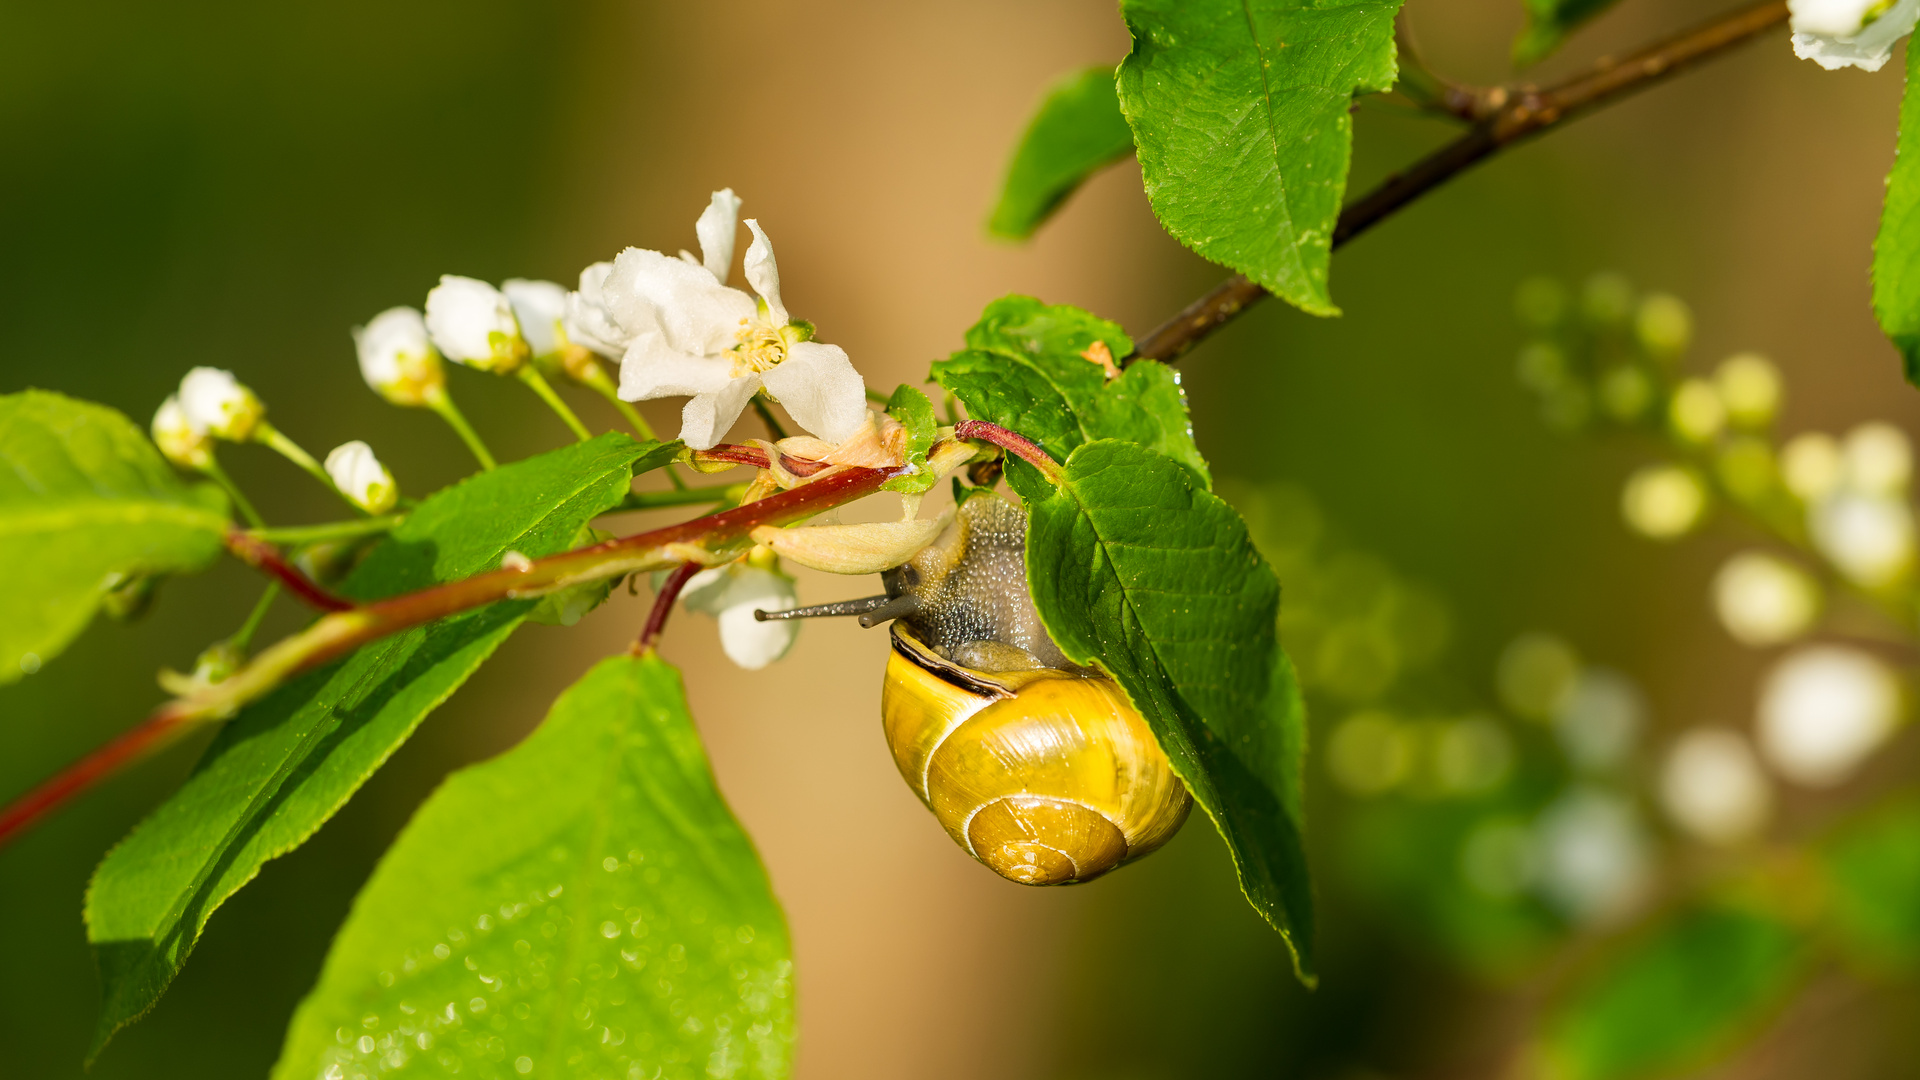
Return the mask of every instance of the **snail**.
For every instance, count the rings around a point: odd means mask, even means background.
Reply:
[[[884,734],[902,776],[956,842],[972,856],[1009,880],[1035,886],[1087,881],[1162,846],[1180,828],[1190,810],[1191,798],[1143,719],[1117,685],[1098,671],[1071,663],[1042,627],[1027,588],[1024,564],[1025,512],[995,494],[979,494],[965,500],[946,535],[882,577],[888,591],[881,596],[779,612],[755,612],[761,619],[856,615],[867,628],[891,621],[892,647],[886,670],[881,709]]]

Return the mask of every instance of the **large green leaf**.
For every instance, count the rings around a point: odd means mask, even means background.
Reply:
[[[1615,4],[1619,0],[1524,0],[1527,23],[1513,45],[1513,60],[1517,66],[1531,65],[1555,51],[1570,33]]]
[[[1242,273],[1310,314],[1338,314],[1327,290],[1331,240],[1345,191],[1351,146],[1350,106],[1355,94],[1387,90],[1397,78],[1392,25],[1400,0],[1122,0],[1122,11],[1133,37],[1133,50],[1119,68],[1120,103],[1134,134],[1147,193],[1157,217],[1173,236],[1199,254]]]
[[[1843,827],[1822,846],[1827,873],[1828,919],[1838,938],[1861,963],[1876,968],[1907,967],[1920,960],[1920,800],[1910,795]]]
[[[139,576],[199,571],[219,556],[227,522],[226,496],[211,485],[184,485],[139,428],[113,409],[48,392],[29,390],[0,397],[0,564],[11,569],[0,595],[0,685],[13,682],[62,650],[84,628],[111,589]]]
[[[604,660],[557,700],[545,723],[518,748],[451,776],[420,809],[378,866],[333,945],[318,984],[293,1018],[275,1080],[319,1080],[340,1076],[779,1077],[788,1074],[793,1036],[792,964],[786,926],[754,850],[717,792],[674,669],[650,653]]]
[[[933,364],[933,377],[966,405],[969,416],[1020,432],[1061,461],[1082,444],[1101,438],[1122,439],[1158,450],[1190,469],[1206,485],[1208,469],[1193,441],[1185,398],[1176,371],[1162,363],[1137,359],[1116,378],[1109,378],[1097,344],[1113,362],[1132,352],[1132,341],[1117,325],[1069,305],[1049,305],[1028,296],[1010,296],[992,302],[966,336],[967,348]],[[1017,469],[1011,473],[1023,495],[1041,495],[1037,474]]]
[[[1067,459],[1059,488],[1028,503],[1027,574],[1035,603],[1048,631],[1071,659],[1101,665],[1127,690],[1198,803],[1207,811],[1231,850],[1243,890],[1252,904],[1290,942],[1301,977],[1311,980],[1312,909],[1302,838],[1301,772],[1305,738],[1304,710],[1290,666],[1277,639],[1279,585],[1233,508],[1198,485],[1191,473],[1160,453],[1130,443],[1104,439],[1081,446]]]
[[[366,645],[344,661],[297,679],[249,707],[227,724],[187,783],[107,855],[90,885],[85,913],[105,987],[95,1053],[116,1030],[149,1011],[183,963],[215,908],[256,875],[263,863],[302,844],[504,640],[538,602],[529,600],[499,603]],[[615,433],[482,474],[426,499],[343,583],[342,592],[358,598],[378,598],[493,569],[510,549],[534,558],[569,548],[585,522],[616,505],[627,494],[634,469],[656,466],[672,456],[679,444],[640,443]]]
[[[1791,927],[1766,914],[1729,906],[1688,909],[1656,926],[1646,937],[1615,953],[1571,990],[1546,1020],[1544,1049],[1553,1076],[1579,1080],[1686,1074],[1734,1047],[1778,1004],[1805,968],[1801,937]]]
[[[1065,77],[1050,87],[1010,162],[999,200],[988,222],[989,232],[1007,239],[1026,240],[1090,175],[1133,152],[1133,136],[1119,108],[1112,65],[1090,67]]]
[[[1920,50],[1908,49],[1906,85],[1901,107],[1895,162],[1890,175],[1872,262],[1873,308],[1880,325],[1901,354],[1908,380],[1920,385]]]

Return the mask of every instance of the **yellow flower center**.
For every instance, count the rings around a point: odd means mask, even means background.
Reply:
[[[790,342],[786,328],[776,328],[762,318],[741,319],[741,327],[736,333],[737,345],[733,348],[735,377],[758,373],[763,373],[777,366],[786,359]]]

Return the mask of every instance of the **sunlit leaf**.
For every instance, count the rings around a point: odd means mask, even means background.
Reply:
[[[1106,65],[1087,68],[1061,79],[1049,89],[1016,150],[988,225],[990,233],[1008,239],[1027,239],[1092,174],[1133,152],[1133,137],[1116,99],[1114,67]]]
[[[451,776],[417,812],[358,897],[314,989],[294,1016],[275,1080],[323,1080],[340,1076],[781,1077],[788,1072],[793,1038],[792,964],[785,923],[754,850],[715,788],[675,670],[652,654],[605,659],[558,699],[546,721],[517,748]]]
[[[1145,716],[1178,773],[1226,839],[1247,899],[1291,944],[1301,976],[1311,980],[1312,908],[1302,837],[1301,775],[1306,721],[1292,669],[1277,641],[1279,586],[1236,513],[1172,459],[1131,443],[1103,439],[1082,445],[1068,457],[1059,489],[1028,501],[1027,570],[1035,604],[1049,632],[1071,659],[1108,669]]]
[[[886,412],[906,428],[905,462],[919,471],[890,480],[883,485],[884,489],[916,494],[928,490],[936,480],[928,466],[927,453],[935,438],[938,422],[932,405],[926,394],[909,385],[901,384],[889,400]]]
[[[1327,287],[1332,237],[1345,192],[1351,145],[1350,103],[1357,94],[1387,90],[1397,78],[1392,25],[1400,0],[1123,0],[1122,9],[1134,43],[1118,74],[1121,107],[1133,131],[1149,200],[1168,232],[1199,254],[1245,275],[1310,314],[1337,315]]]
[[[48,392],[31,390],[0,396],[0,565],[6,568],[5,586],[0,589],[0,685],[14,682],[63,650],[85,627],[112,589],[141,577],[202,570],[219,556],[227,520],[227,497],[209,484],[184,485],[139,427],[115,410]]]
[[[537,602],[505,601],[369,644],[341,662],[308,674],[242,711],[220,734],[188,781],[111,852],[93,876],[85,913],[104,983],[104,1004],[94,1052],[118,1029],[150,1010],[189,954],[212,912],[258,873],[263,863],[303,843],[502,642]],[[426,499],[348,578],[341,591],[358,599],[383,597],[495,568],[509,549],[534,557],[568,549],[584,523],[615,505],[628,493],[632,472],[671,456],[679,444],[640,443],[616,433],[481,474]]]
[[[1513,59],[1516,66],[1526,66],[1537,62],[1555,51],[1573,31],[1615,4],[1619,0],[1522,0],[1528,22],[1513,45]]]
[[[1908,49],[1906,85],[1901,107],[1895,162],[1888,180],[1880,227],[1875,243],[1872,267],[1873,308],[1880,325],[1902,356],[1908,381],[1920,384],[1920,50]]]
[[[1824,846],[1823,852],[1830,887],[1827,891],[1829,919],[1838,935],[1860,962],[1877,968],[1909,966],[1920,959],[1920,802],[1910,797],[1877,810],[1837,832]]]

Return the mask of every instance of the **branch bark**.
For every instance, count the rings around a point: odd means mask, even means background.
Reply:
[[[1476,119],[1468,131],[1348,205],[1338,219],[1331,243],[1336,249],[1421,196],[1500,151],[1659,82],[1787,22],[1789,13],[1786,0],[1767,0],[1659,42],[1621,60],[1603,59],[1580,75],[1550,87],[1496,87],[1449,105],[1452,110]],[[1142,358],[1172,362],[1268,293],[1246,276],[1237,274],[1192,303],[1140,341],[1129,361]]]

